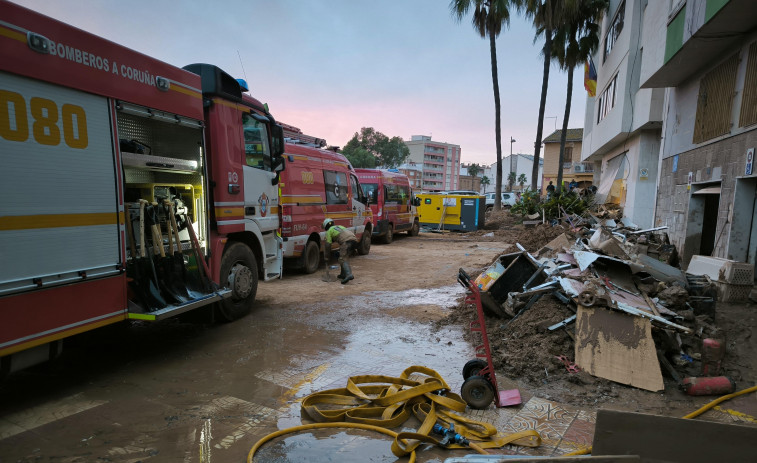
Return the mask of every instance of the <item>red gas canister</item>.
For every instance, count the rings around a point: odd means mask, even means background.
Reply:
[[[686,394],[694,396],[711,395],[723,395],[732,393],[735,389],[735,385],[732,380],[724,376],[719,376],[715,377],[688,377],[683,379],[681,383],[681,387]]]
[[[725,352],[725,345],[722,341],[710,338],[705,338],[702,342],[702,367],[701,374],[704,376],[715,376],[720,374],[721,367]]]

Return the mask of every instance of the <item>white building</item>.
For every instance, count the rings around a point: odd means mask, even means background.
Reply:
[[[593,58],[597,73],[596,96],[587,98],[581,161],[601,163],[601,171],[595,170],[594,184],[599,186],[599,195],[622,206],[626,216],[644,229],[653,226],[663,106],[665,91],[660,88],[640,88],[640,77],[649,73],[650,62],[660,49],[660,39],[664,40],[664,28],[667,15],[649,14],[658,6],[670,2],[648,2],[644,0],[611,0],[609,12],[602,20],[600,48]]]
[[[516,172],[516,181],[514,185],[515,190],[522,189],[517,180],[523,173],[527,179],[522,188],[527,188],[530,186],[534,157],[531,155],[513,153],[512,156],[508,155],[503,157],[502,164],[502,191],[508,191],[509,187],[508,179],[510,172]],[[491,184],[486,186],[486,191],[491,192],[495,191],[496,185],[496,162],[488,166],[484,166],[483,174],[489,178]],[[539,163],[538,182],[540,182],[543,175],[543,159],[539,158]],[[536,185],[538,189],[542,185]]]

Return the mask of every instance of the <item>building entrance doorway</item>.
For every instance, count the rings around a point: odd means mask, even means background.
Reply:
[[[718,182],[705,184],[693,184],[687,217],[686,237],[684,246],[683,261],[687,265],[693,255],[711,256],[718,245],[718,233],[722,234],[722,226],[718,227],[718,220],[721,195],[721,186]]]

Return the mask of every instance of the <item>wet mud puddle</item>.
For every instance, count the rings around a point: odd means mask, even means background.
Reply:
[[[321,390],[346,387],[348,377],[359,375],[376,375],[399,376],[405,368],[415,365],[421,365],[436,370],[447,382],[453,391],[458,392],[463,380],[461,373],[462,366],[474,356],[472,348],[465,342],[459,329],[451,328],[434,329],[430,323],[420,323],[411,316],[394,316],[401,310],[432,306],[447,308],[454,306],[464,291],[462,286],[452,286],[429,289],[412,289],[404,291],[376,291],[346,298],[339,303],[339,314],[332,314],[346,323],[347,333],[342,351],[334,355],[334,350],[324,350],[319,357],[319,371],[295,393],[296,400],[278,419],[278,429],[284,429],[312,422],[301,415],[300,401],[309,394]],[[282,437],[264,446],[256,456],[255,461],[290,462],[344,462],[359,461],[382,462],[404,461],[391,454],[391,438],[377,433],[355,429],[336,430],[332,429],[307,431]],[[453,455],[442,450],[431,449],[423,452],[423,461],[440,462]],[[410,420],[406,425],[409,431],[419,424]],[[344,310],[354,315],[344,320]],[[376,313],[390,311],[389,317]],[[305,364],[313,364],[314,359],[310,358]]]

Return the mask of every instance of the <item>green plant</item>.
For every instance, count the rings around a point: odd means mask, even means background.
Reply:
[[[575,214],[581,215],[592,205],[593,197],[589,196],[580,196],[573,192],[558,192],[547,199],[541,200],[538,192],[531,190],[527,190],[522,194],[520,202],[516,203],[511,209],[511,213],[524,216],[536,213],[541,213],[546,220],[557,219],[561,216],[563,211],[568,215]]]

